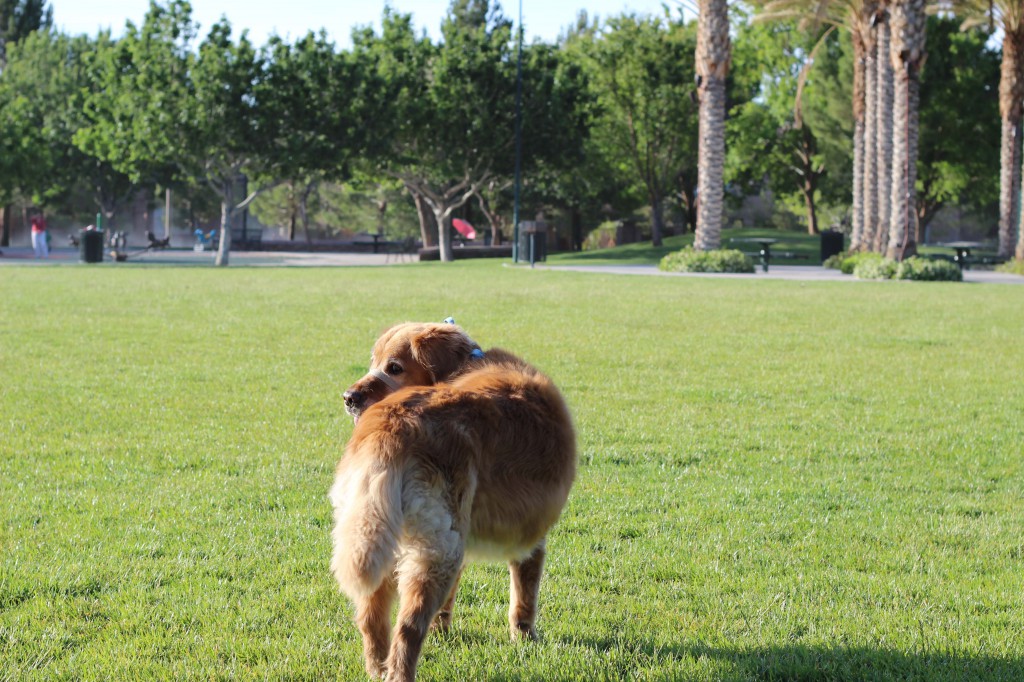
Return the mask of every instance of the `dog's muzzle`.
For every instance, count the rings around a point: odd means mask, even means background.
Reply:
[[[357,423],[361,414],[365,409],[379,401],[379,399],[367,403],[368,391],[348,389],[343,395],[343,398],[346,410],[354,419]],[[368,374],[388,388],[385,396],[402,388],[394,379],[378,369],[370,369]],[[357,385],[364,382],[358,382]]]

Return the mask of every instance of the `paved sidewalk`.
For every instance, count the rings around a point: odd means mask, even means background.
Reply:
[[[607,274],[738,279],[862,282],[851,276],[818,266],[800,266],[773,265],[767,274],[759,269],[753,274],[709,273],[665,273],[650,265],[549,265],[545,264],[536,265],[538,270],[607,273]],[[230,254],[231,266],[254,267],[361,267],[391,265],[410,261],[407,257],[399,261],[395,255],[364,253],[245,251],[235,251]],[[207,266],[212,265],[215,253],[211,251],[196,252],[190,249],[173,249],[150,251],[129,248],[127,264]],[[79,250],[67,247],[55,248],[48,260],[35,260],[30,247],[1,248],[0,266],[14,264],[40,266],[79,264]],[[977,283],[1024,284],[1024,277],[985,270],[966,270],[963,281]],[[105,259],[99,267],[118,267],[124,265],[110,260],[109,253],[105,252]]]
[[[411,261],[406,257],[400,260],[396,255],[364,253],[254,251],[232,251],[229,263],[234,266],[269,267],[312,266],[324,267],[345,266],[379,266]],[[128,261],[120,262],[111,261],[108,250],[104,250],[104,261],[96,266],[120,266],[125,264],[194,265],[213,265],[215,255],[213,251],[196,252],[190,249],[175,249],[155,250],[133,249],[128,247]],[[52,250],[49,259],[36,260],[30,247],[1,248],[0,266],[7,264],[34,265],[79,264],[79,249],[63,247]]]

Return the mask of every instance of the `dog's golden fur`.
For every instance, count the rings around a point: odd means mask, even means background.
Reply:
[[[358,421],[338,468],[330,496],[335,512],[333,571],[344,592],[356,603],[356,622],[363,636],[366,672],[392,680],[413,680],[422,642],[431,625],[447,628],[462,563],[475,558],[507,560],[511,577],[510,630],[514,638],[534,638],[538,591],[545,552],[545,536],[560,514],[574,479],[576,466],[575,437],[569,412],[560,392],[545,375],[510,353],[492,348],[481,359],[470,354],[477,347],[457,326],[406,324],[389,329],[376,344],[370,368],[388,372],[398,390],[377,386],[371,373],[345,394],[360,393],[360,405],[347,405]],[[391,607],[397,595],[400,601],[396,625],[391,635]]]

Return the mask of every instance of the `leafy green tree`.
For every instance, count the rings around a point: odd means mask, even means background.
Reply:
[[[929,17],[927,30],[929,56],[921,75],[919,153],[917,164],[917,225],[922,232],[937,212],[947,205],[963,205],[977,209],[985,208],[999,199],[999,91],[992,85],[1000,80],[1000,54],[987,47],[989,35],[979,28],[961,31],[957,20],[949,17]]]
[[[262,191],[276,183],[271,172],[288,164],[281,161],[288,149],[288,142],[275,138],[272,116],[282,108],[270,102],[276,91],[263,87],[264,60],[243,31],[236,41],[225,19],[213,25],[195,53],[190,48],[196,31],[188,2],[173,0],[165,6],[153,2],[141,29],[130,25],[102,76],[104,88],[91,94],[88,109],[91,125],[75,137],[84,150],[110,162],[137,182],[146,177],[164,183],[178,182],[203,183],[214,191],[221,203],[220,240],[215,263],[228,265],[234,219]]]
[[[17,138],[23,152],[6,158],[19,164],[16,174],[20,190],[40,203],[59,206],[68,212],[90,215],[97,206],[108,221],[112,221],[117,213],[129,200],[136,188],[126,175],[117,171],[110,163],[84,153],[72,143],[73,136],[86,122],[82,112],[84,94],[94,87],[93,67],[98,55],[112,48],[108,34],[101,34],[95,39],[84,36],[71,37],[49,30],[36,32],[11,48],[8,65],[0,87],[15,94],[18,105],[16,115],[24,129]],[[88,197],[88,206],[75,205],[77,196]]]
[[[652,215],[652,244],[660,246],[664,229],[663,206],[682,174],[696,175],[698,113],[694,95],[694,63],[691,56],[696,46],[696,27],[665,17],[639,17],[635,15],[623,15],[609,19],[600,33],[575,40],[572,44],[586,68],[598,109],[591,134],[604,155],[630,173],[643,188]]]
[[[7,60],[6,54],[7,46],[14,44],[37,30],[50,27],[52,23],[52,8],[46,0],[0,0],[0,73],[6,68]]]
[[[0,218],[0,247],[9,245],[11,211],[10,199],[16,185],[14,168],[21,157],[17,152],[25,150],[25,120],[18,108],[26,102],[4,102],[0,99],[0,106],[6,109],[0,112],[0,153],[0,203],[2,207]],[[39,29],[48,28],[52,23],[52,9],[46,0],[0,0],[0,75],[6,70],[8,48]]]
[[[277,195],[287,198],[289,238],[294,240],[296,223],[300,221],[309,240],[310,201],[315,199],[319,186],[325,182],[342,182],[350,177],[352,164],[362,146],[361,121],[373,120],[364,105],[367,101],[362,89],[364,84],[357,71],[359,62],[346,53],[339,53],[325,35],[309,33],[291,46],[275,36],[264,51],[266,68],[257,96],[264,110],[260,117],[265,123],[261,133],[277,141],[277,148],[267,173],[286,180],[286,189]]]
[[[787,23],[749,23],[739,26],[734,53],[733,72],[736,80],[746,84],[756,83],[757,96],[735,107],[727,124],[729,136],[726,175],[728,180],[756,190],[765,181],[775,194],[783,197],[795,195],[804,206],[808,233],[815,234],[820,231],[818,212],[823,195],[831,198],[844,194],[841,183],[824,183],[829,172],[843,179],[849,178],[849,133],[827,108],[833,97],[814,96],[819,88],[833,81],[828,76],[836,60],[842,57],[839,34],[832,33],[823,44]],[[824,128],[832,128],[824,137],[818,131]]]
[[[432,146],[429,69],[437,50],[425,35],[417,34],[410,15],[397,13],[389,7],[385,7],[380,35],[368,27],[353,32],[352,58],[356,61],[364,94],[361,104],[366,120],[374,122],[363,131],[367,161],[364,176],[389,175],[400,179],[414,201],[419,221],[422,241],[425,246],[435,246],[438,242],[438,228],[433,213],[414,188],[396,169],[401,168],[411,169],[423,150],[430,150]]]

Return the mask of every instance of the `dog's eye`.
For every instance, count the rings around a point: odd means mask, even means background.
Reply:
[[[403,368],[398,364],[394,362],[390,362],[386,368],[386,372],[391,375],[396,376],[403,372]]]

